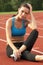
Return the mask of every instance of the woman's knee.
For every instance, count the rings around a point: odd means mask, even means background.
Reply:
[[[30,38],[32,43],[33,42],[34,43],[38,37],[38,31],[39,30],[35,29],[30,33]]]
[[[38,37],[38,33],[39,33],[37,29],[35,29],[31,32],[37,37]]]

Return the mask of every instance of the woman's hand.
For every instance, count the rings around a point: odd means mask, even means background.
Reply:
[[[32,12],[32,5],[28,3],[27,3],[30,8],[30,15]]]
[[[32,13],[33,15],[32,11],[32,5],[28,3],[26,4],[30,7],[30,11],[26,19],[26,20],[30,21],[31,19],[32,14],[31,16]],[[30,22],[29,21],[29,23],[30,23]]]
[[[19,60],[21,56],[21,52],[17,49],[13,51],[14,55],[16,56],[17,60]]]

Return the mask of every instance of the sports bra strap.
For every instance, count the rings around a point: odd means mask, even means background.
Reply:
[[[14,25],[14,22],[15,18],[13,16],[12,21],[12,25]]]
[[[13,16],[12,21],[12,26],[14,26],[14,24],[15,18]],[[25,20],[22,20],[22,26],[25,27]]]
[[[25,20],[22,20],[22,24],[25,28]]]

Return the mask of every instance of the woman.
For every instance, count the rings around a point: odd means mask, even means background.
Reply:
[[[38,33],[37,28],[36,21],[32,13],[32,8],[31,4],[25,3],[27,4],[22,4],[18,10],[18,14],[15,16],[7,20],[6,25],[6,31],[7,45],[6,52],[8,57],[13,57],[15,61],[18,60],[22,59],[20,58],[25,59],[31,61],[42,61],[43,59],[43,55],[37,55],[30,53],[31,50],[35,42],[38,37]],[[26,40],[25,42],[24,40],[24,36],[26,32],[26,28],[29,27],[33,30],[32,31]],[[31,16],[31,20],[28,19],[30,18],[26,18],[30,15]]]

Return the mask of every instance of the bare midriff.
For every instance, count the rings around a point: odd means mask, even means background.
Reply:
[[[11,39],[13,43],[18,42],[23,42],[24,40],[24,36],[14,36],[16,37],[11,37]]]

